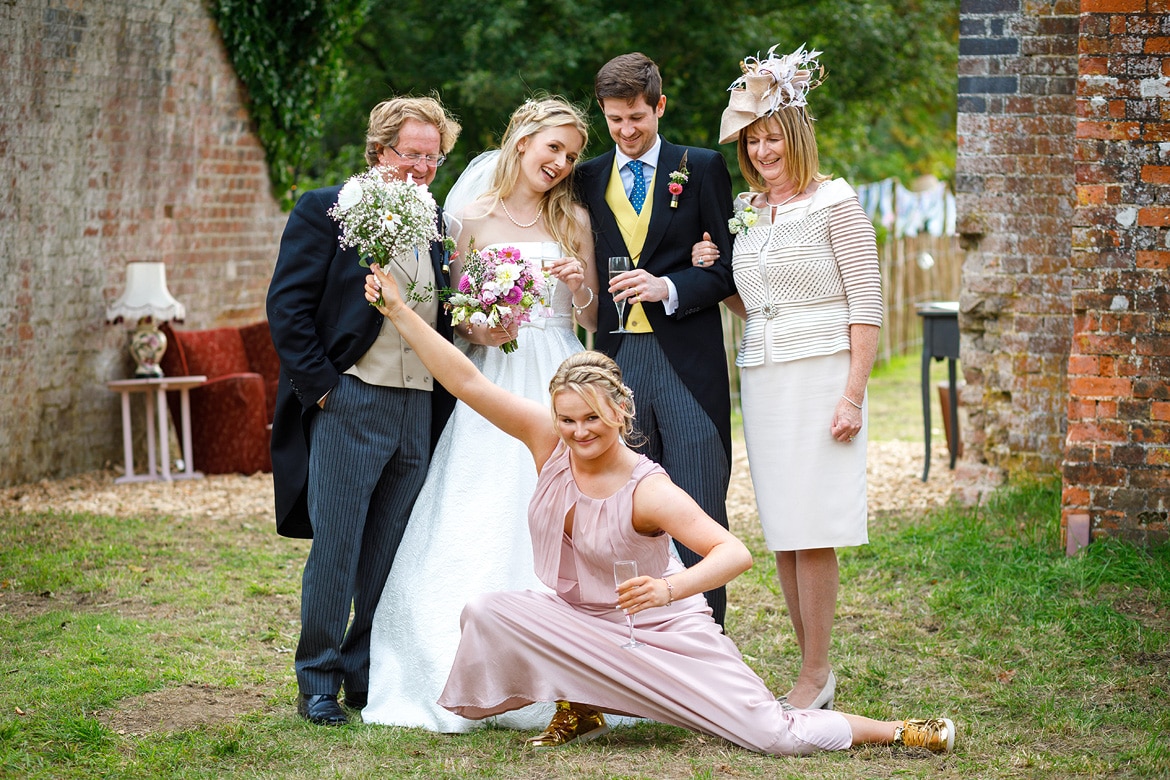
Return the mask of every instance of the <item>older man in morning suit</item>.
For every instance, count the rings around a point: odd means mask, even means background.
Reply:
[[[594,89],[616,148],[577,167],[578,194],[591,213],[598,269],[606,269],[609,256],[629,256],[636,267],[601,288],[596,347],[615,358],[634,393],[638,428],[647,438],[644,453],[661,464],[675,483],[687,491],[710,516],[727,527],[726,501],[731,455],[729,383],[718,302],[735,291],[729,262],[731,243],[728,224],[732,209],[730,177],[723,157],[715,151],[672,144],[658,136],[658,123],[667,105],[657,64],[638,52],[615,57],[598,71]],[[708,233],[720,249],[720,259],[713,268],[694,268],[690,249]],[[725,588],[706,593],[715,620],[722,625],[726,606]],[[616,301],[626,301],[626,326],[631,334],[611,334],[618,325]],[[683,562],[690,565],[700,560],[694,552],[680,547]],[[671,175],[686,179],[677,195],[670,191]]]
[[[339,226],[326,214],[341,188],[334,186],[305,193],[290,214],[266,301],[270,328],[282,366],[272,437],[272,453],[278,533],[313,540],[302,578],[301,633],[295,659],[299,693],[298,714],[317,724],[341,725],[349,719],[337,700],[344,687],[346,707],[362,709],[368,696],[370,630],[373,616],[414,502],[424,481],[436,432],[440,430],[454,404],[386,319],[364,299],[365,269],[356,251],[339,247]],[[380,103],[371,113],[366,145],[367,163],[386,167],[394,175],[429,184],[456,140],[461,128],[433,98],[397,98]],[[437,241],[428,252],[408,253],[390,269],[402,284],[435,291],[449,286],[444,249]],[[440,314],[436,293],[411,302],[417,311],[450,339],[450,326]]]

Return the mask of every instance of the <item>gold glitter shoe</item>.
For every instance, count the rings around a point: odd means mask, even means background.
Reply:
[[[557,701],[555,714],[544,732],[537,736],[528,739],[525,743],[535,750],[542,750],[560,747],[574,743],[592,740],[607,734],[610,730],[600,712],[564,701]]]
[[[953,749],[955,734],[955,728],[953,722],[945,717],[934,719],[913,719],[905,720],[902,726],[896,729],[894,743],[910,747],[922,747],[935,752],[945,752]]]

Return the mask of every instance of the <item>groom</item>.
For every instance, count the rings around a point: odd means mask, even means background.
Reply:
[[[657,64],[639,52],[616,57],[602,67],[595,78],[595,95],[617,148],[581,164],[577,171],[578,194],[590,212],[595,238],[597,268],[606,270],[609,256],[628,256],[636,269],[617,277],[600,290],[596,347],[615,359],[634,394],[638,428],[647,438],[644,453],[664,467],[673,481],[689,493],[702,509],[723,526],[728,526],[725,504],[730,472],[731,452],[729,384],[718,303],[735,292],[730,264],[732,196],[729,174],[723,156],[712,150],[673,145],[657,134],[667,102]],[[721,257],[713,268],[693,268],[690,249],[706,232],[719,247]],[[726,606],[725,587],[705,593],[716,622],[722,625]],[[626,301],[626,335],[610,334],[619,325],[615,301]],[[693,566],[701,557],[679,545],[682,563]]]
[[[300,198],[286,225],[267,298],[268,321],[281,366],[271,443],[278,534],[313,539],[302,577],[301,634],[295,657],[299,715],[316,724],[339,725],[348,721],[337,699],[343,685],[348,708],[364,708],[368,694],[370,632],[374,613],[414,503],[425,479],[434,440],[454,404],[387,320],[364,300],[365,269],[356,250],[339,246],[339,227],[325,211],[336,202],[340,186],[309,191]],[[385,100],[371,111],[366,142],[367,164],[384,166],[396,177],[430,184],[461,129],[436,99],[426,97]],[[449,287],[444,250],[437,241],[428,252],[409,253],[390,269],[403,285],[417,280],[423,289]],[[415,310],[450,340],[450,326],[433,299],[414,303]]]

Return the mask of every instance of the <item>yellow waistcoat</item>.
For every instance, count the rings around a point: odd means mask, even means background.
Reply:
[[[653,205],[653,189],[654,176],[647,184],[647,195],[640,215],[635,211],[624,189],[615,155],[614,163],[606,193],[606,201],[615,217],[625,244],[630,254],[632,266],[637,267],[646,238]],[[631,332],[649,333],[653,331],[640,303],[628,305],[629,311],[626,327]],[[658,175],[656,166],[654,175]]]

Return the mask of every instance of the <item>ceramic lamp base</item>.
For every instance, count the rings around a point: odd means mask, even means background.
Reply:
[[[130,353],[137,365],[134,377],[141,378],[158,378],[164,375],[159,363],[167,348],[167,339],[150,317],[139,319],[137,328],[132,332],[129,345]]]

